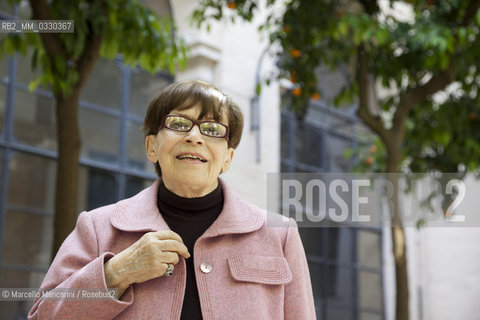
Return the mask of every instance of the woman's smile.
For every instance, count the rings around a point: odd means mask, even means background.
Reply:
[[[206,163],[207,161],[205,157],[198,153],[188,152],[183,152],[176,156],[176,159],[189,163]]]

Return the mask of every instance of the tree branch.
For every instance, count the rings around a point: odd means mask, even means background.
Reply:
[[[103,28],[106,26],[103,26],[101,31],[96,35],[94,29],[90,26],[84,42],[84,49],[78,60],[76,64],[76,69],[79,75],[79,79],[76,85],[77,89],[81,89],[84,85],[89,77],[94,68],[96,61],[98,60],[103,38]],[[108,10],[104,1],[100,3],[104,15],[107,19]]]
[[[50,61],[54,61],[56,55],[60,55],[65,58],[67,58],[64,50],[61,44],[59,36],[55,33],[39,33],[40,37],[46,52],[47,56],[49,57]],[[32,9],[33,15],[32,19],[39,20],[51,20],[52,18],[49,10],[45,0],[30,0],[29,2]],[[52,62],[52,67],[55,65]]]
[[[362,43],[357,49],[357,63],[356,80],[358,85],[359,95],[359,104],[357,112],[357,116],[374,132],[379,135],[382,140],[386,142],[388,138],[387,135],[388,131],[386,130],[380,117],[372,115],[369,110],[368,106],[369,102],[368,91],[368,73],[367,62],[363,45]]]
[[[475,16],[477,12],[480,7],[480,0],[471,0],[467,6],[465,16],[464,16],[460,25],[462,26],[466,26],[470,24]]]
[[[443,89],[453,81],[453,63],[450,63],[450,67],[448,69],[433,75],[429,81],[422,85],[409,89],[400,95],[400,100],[393,118],[393,125],[392,130],[397,133],[400,133],[403,138],[404,126],[409,111],[417,104],[431,95]],[[453,57],[451,59],[452,62]]]
[[[89,32],[85,38],[84,50],[80,56],[76,65],[76,69],[79,75],[79,79],[76,85],[77,88],[81,89],[86,82],[89,76],[93,70],[95,64],[99,57],[100,50],[103,38],[102,34],[93,35],[93,32]]]

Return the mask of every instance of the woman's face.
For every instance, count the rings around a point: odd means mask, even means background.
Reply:
[[[146,148],[148,159],[154,163],[158,162],[160,166],[162,174],[162,181],[169,190],[180,196],[187,197],[201,197],[213,191],[218,185],[218,175],[222,172],[226,172],[233,157],[234,149],[229,147],[226,138],[221,138],[207,137],[200,132],[199,127],[195,125],[189,132],[181,132],[163,128],[159,131],[157,135],[151,135],[146,137]],[[201,107],[197,105],[185,110],[174,110],[169,114],[181,115],[193,119],[197,119],[201,111]],[[186,155],[197,156],[203,160],[187,158]],[[222,118],[221,123],[228,125]],[[215,120],[212,118],[205,118],[204,120]]]

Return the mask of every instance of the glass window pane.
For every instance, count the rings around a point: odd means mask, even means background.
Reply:
[[[5,54],[4,53],[2,57],[0,60],[0,79],[4,79],[7,80],[8,78],[8,71],[9,55]],[[6,34],[0,33],[0,41],[7,36],[6,35]],[[3,95],[1,95],[1,97],[6,97]]]
[[[17,68],[16,81],[21,83],[27,85],[33,80],[39,78],[42,74],[41,68],[38,64],[34,71],[32,68],[32,60],[33,50],[30,48],[25,56],[21,54],[17,54]],[[41,85],[38,87],[45,89],[45,87]]]
[[[28,213],[12,210],[8,210],[6,215],[2,246],[2,263],[36,267],[41,267],[48,268],[50,262],[51,246],[53,239],[53,216]]]
[[[319,263],[309,261],[308,263],[313,293],[316,306],[320,308],[320,301],[325,294],[321,291],[325,291],[325,287],[322,282],[322,271],[324,267],[325,266]]]
[[[381,238],[379,234],[373,232],[361,230],[357,230],[357,249],[358,261],[361,266],[376,268],[381,268]]]
[[[152,75],[151,74],[139,69],[132,69],[131,76],[131,85],[129,107],[129,112],[144,119],[147,108],[150,102],[160,90],[170,84],[170,81],[163,77]]]
[[[88,179],[89,167],[87,167],[82,165],[79,167],[78,188],[78,197],[77,199],[78,203],[77,208],[78,206],[78,211],[79,213],[87,210],[88,192]]]
[[[4,153],[2,148],[0,148],[0,182],[1,184],[2,174],[3,176],[2,168],[3,160],[4,162],[3,157]],[[1,198],[0,200],[2,200]]]
[[[142,190],[152,185],[153,181],[130,176],[128,177],[127,178],[127,183],[126,187],[125,198],[127,198],[135,195],[141,191]]]
[[[382,288],[381,275],[377,273],[365,272],[360,271],[358,274],[358,285],[359,295],[358,299],[359,303],[359,307],[364,308],[373,308],[381,310],[382,306]]]
[[[50,150],[57,150],[56,129],[54,99],[44,97],[20,90],[16,90],[14,113],[14,134],[16,139],[27,144]]]
[[[84,166],[80,166],[78,188],[78,212],[94,209],[100,206],[116,202],[117,185],[114,174],[109,172]],[[103,190],[100,188],[106,188]]]
[[[353,269],[341,267],[333,266],[327,266],[327,290],[328,300],[327,304],[330,306],[340,308],[350,308],[353,304]]]
[[[290,166],[288,165],[287,164],[285,161],[284,162],[282,158],[280,172],[290,172],[291,170],[290,171]]]
[[[84,108],[80,108],[79,113],[80,129],[82,150],[81,151],[81,156],[101,161],[110,162],[117,162],[118,158],[120,133],[120,123],[119,119],[93,111]]]
[[[3,288],[39,288],[46,272],[32,272],[16,270],[2,269],[0,272],[0,282]],[[27,315],[33,304],[33,301],[2,301],[0,311],[0,319],[27,319]]]
[[[6,86],[2,84],[0,84],[0,134],[3,130],[4,126],[5,112],[6,108],[7,90]]]
[[[3,13],[10,14],[8,15],[13,15],[14,9],[13,5],[8,1],[0,1],[0,11]]]
[[[109,172],[108,172],[91,168],[88,171],[88,179],[87,202],[87,210],[91,210],[96,208],[116,202],[116,193],[117,187],[115,175]]]
[[[336,262],[353,263],[352,236],[352,229],[348,228],[341,227],[335,227],[333,228],[328,228],[328,259]]]
[[[54,160],[22,153],[17,153],[12,158],[9,164],[9,181],[7,193],[7,205],[14,206],[28,207],[46,212],[53,212],[54,204],[56,165]]]
[[[318,167],[323,168],[322,155],[323,152],[326,152],[323,147],[323,138],[322,131],[317,127],[301,122],[297,122],[296,141],[296,160],[309,165]]]
[[[322,320],[326,318],[323,318],[322,305],[320,300],[315,300],[315,307],[316,319],[318,320]]]
[[[289,145],[290,147],[289,140],[289,128],[291,124],[290,118],[282,112],[281,119],[281,157],[284,158],[288,158],[289,156]]]
[[[324,243],[323,238],[326,228],[299,228],[299,232],[304,246],[305,251],[307,255],[324,256],[324,252],[323,245]]]
[[[348,320],[353,319],[353,311],[351,310],[346,310],[329,308],[327,310],[327,319],[330,320]]]
[[[351,147],[350,141],[333,135],[328,135],[328,138],[326,139],[328,152],[328,158],[327,160],[329,168],[329,171],[334,172],[349,172],[351,160],[345,158],[344,154],[346,149]]]
[[[364,312],[360,312],[359,315],[359,319],[362,320],[382,320],[383,318],[383,316],[379,314],[370,313]]]
[[[154,166],[148,159],[146,155],[145,148],[145,141],[143,133],[141,130],[141,125],[138,123],[129,121],[127,125],[127,164],[129,167],[143,171],[147,171],[153,174],[155,174]]]
[[[5,54],[0,61],[0,79],[7,80],[8,80],[8,70],[9,56]],[[3,36],[0,36],[0,40],[2,37]],[[6,96],[1,96],[4,97]]]
[[[118,66],[112,61],[100,59],[96,64],[94,69],[81,93],[80,99],[84,101],[108,108],[120,110],[122,93],[122,73],[120,67]]]

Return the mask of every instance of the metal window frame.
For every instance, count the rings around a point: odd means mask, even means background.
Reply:
[[[10,161],[16,153],[33,155],[55,160],[59,157],[57,152],[29,145],[16,140],[13,133],[13,116],[16,90],[30,92],[27,85],[17,82],[16,76],[18,68],[18,52],[10,57],[5,57],[8,61],[8,79],[0,79],[0,84],[5,85],[7,90],[4,126],[0,136],[0,266],[0,270],[15,270],[31,272],[46,272],[48,268],[44,268],[32,266],[4,263],[2,254],[5,219],[8,210],[18,210],[26,213],[38,215],[51,216],[53,212],[33,208],[26,206],[9,205],[7,201],[8,179],[8,169]],[[128,167],[127,154],[128,123],[143,124],[143,119],[129,112],[131,81],[131,69],[140,69],[136,67],[132,68],[124,64],[121,57],[116,57],[113,62],[121,68],[122,82],[121,86],[122,93],[120,110],[115,110],[85,101],[79,101],[79,108],[94,111],[110,117],[119,119],[120,125],[118,152],[118,163],[105,162],[84,157],[80,157],[80,165],[90,168],[103,170],[113,174],[116,180],[115,196],[117,201],[123,199],[125,195],[128,177],[153,180],[157,179],[156,175],[150,172]],[[52,92],[38,88],[31,94],[54,99]],[[160,72],[155,75],[162,78],[169,82],[173,82],[173,76],[165,72]],[[17,16],[17,6],[15,12],[15,17],[0,15],[0,21],[6,18],[13,19]]]
[[[328,283],[328,266],[340,267],[352,270],[352,294],[351,298],[353,303],[352,307],[347,309],[351,312],[353,320],[358,320],[361,312],[366,312],[378,315],[385,319],[386,317],[384,290],[384,285],[379,288],[382,292],[381,299],[381,309],[360,307],[358,299],[359,288],[358,287],[358,276],[360,271],[365,272],[375,273],[380,275],[380,281],[383,285],[385,279],[383,261],[384,261],[383,234],[382,228],[368,227],[350,228],[352,235],[351,251],[352,263],[335,261],[328,258],[328,253],[329,241],[328,236],[329,228],[321,235],[322,247],[325,257],[311,254],[307,255],[307,260],[309,263],[319,265],[321,274],[320,279],[323,284]],[[287,156],[281,155],[281,164],[285,166],[290,172],[301,171],[314,172],[327,172],[329,165],[325,162],[328,158],[328,150],[322,142],[320,145],[323,163],[318,166],[314,166],[301,162],[298,156],[295,152],[295,145],[298,129],[297,120],[293,112],[282,110],[281,117],[287,117],[287,128],[282,128],[282,130],[287,130],[288,147]],[[382,265],[378,268],[361,266],[358,261],[357,250],[357,236],[358,230],[373,232],[379,234],[380,244],[380,257]],[[353,147],[363,142],[356,140],[355,135],[351,136],[346,135],[320,123],[315,123],[310,119],[304,118],[305,122],[321,131],[322,141],[328,140],[330,135],[349,141]],[[326,114],[342,119],[350,123],[359,122],[358,119],[335,109],[327,107],[318,103],[314,106]],[[315,297],[320,303],[321,314],[317,315],[322,319],[328,319],[327,314],[327,309],[339,309],[328,305],[327,294],[325,290],[320,290],[320,297]],[[353,166],[355,159],[352,159],[351,164]],[[342,306],[341,310],[346,310]]]

